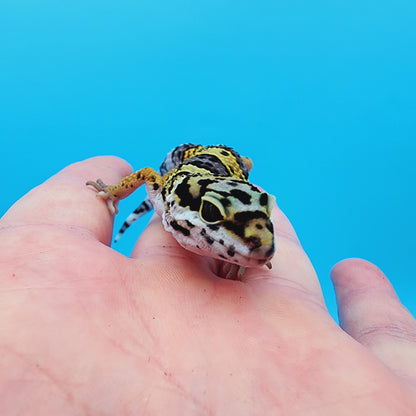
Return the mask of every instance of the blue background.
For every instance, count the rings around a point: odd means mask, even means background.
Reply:
[[[415,265],[416,239],[415,193],[416,27],[416,1],[374,0],[200,1],[196,0],[42,1],[1,0],[0,5],[0,135],[2,145],[0,171],[3,182],[0,203],[0,214],[28,190],[68,164],[97,154],[113,154],[125,158],[136,168],[147,166],[158,167],[167,152],[178,144],[191,141],[207,144],[228,144],[253,160],[252,180],[276,196],[279,204],[291,220],[318,273],[331,314],[336,317],[336,306],[329,273],[332,266],[344,257],[359,256],[374,262],[387,274],[405,305],[416,315]],[[127,233],[116,247],[128,255],[145,220]],[[145,194],[143,190],[121,204],[121,213],[116,222],[117,228]]]

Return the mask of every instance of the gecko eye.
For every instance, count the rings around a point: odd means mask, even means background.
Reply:
[[[224,209],[220,202],[216,198],[204,197],[201,204],[200,213],[201,218],[207,223],[213,224],[218,222],[224,219],[225,214],[224,213]]]

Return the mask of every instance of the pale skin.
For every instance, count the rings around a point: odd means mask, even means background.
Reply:
[[[115,183],[131,170],[125,162],[111,157],[102,157],[71,165],[17,202],[0,221],[0,415],[192,415],[416,415],[416,322],[400,302],[388,280],[377,267],[363,260],[350,259],[336,265],[331,274],[337,297],[341,327],[328,315],[317,277],[288,220],[276,206],[274,212],[277,252],[272,262],[273,268],[248,269],[242,282],[217,278],[217,261],[202,258],[182,249],[155,216],[139,239],[130,259],[110,248],[113,220],[105,202],[95,197],[96,192],[85,186],[85,180],[100,177],[107,183]]]

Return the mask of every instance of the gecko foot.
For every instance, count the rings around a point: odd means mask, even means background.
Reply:
[[[220,267],[219,276],[226,279],[234,280],[238,280],[242,281],[246,269],[245,267],[234,264],[227,262],[223,262],[221,266]]]
[[[97,181],[87,181],[86,183],[87,187],[88,185],[93,187],[98,191],[97,193],[97,197],[99,197],[105,200],[107,204],[109,210],[111,214],[117,214],[118,212],[118,198],[116,197],[108,190],[109,186],[104,183],[101,179],[97,179]]]

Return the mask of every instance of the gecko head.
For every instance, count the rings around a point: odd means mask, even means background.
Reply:
[[[245,267],[252,267],[267,264],[273,256],[275,248],[274,241],[273,225],[271,219],[271,212],[275,201],[274,197],[243,180],[238,180],[220,177],[203,177],[195,175],[185,178],[177,184],[166,200],[163,221],[166,229],[171,232],[180,244],[187,249],[204,256],[216,258]]]

